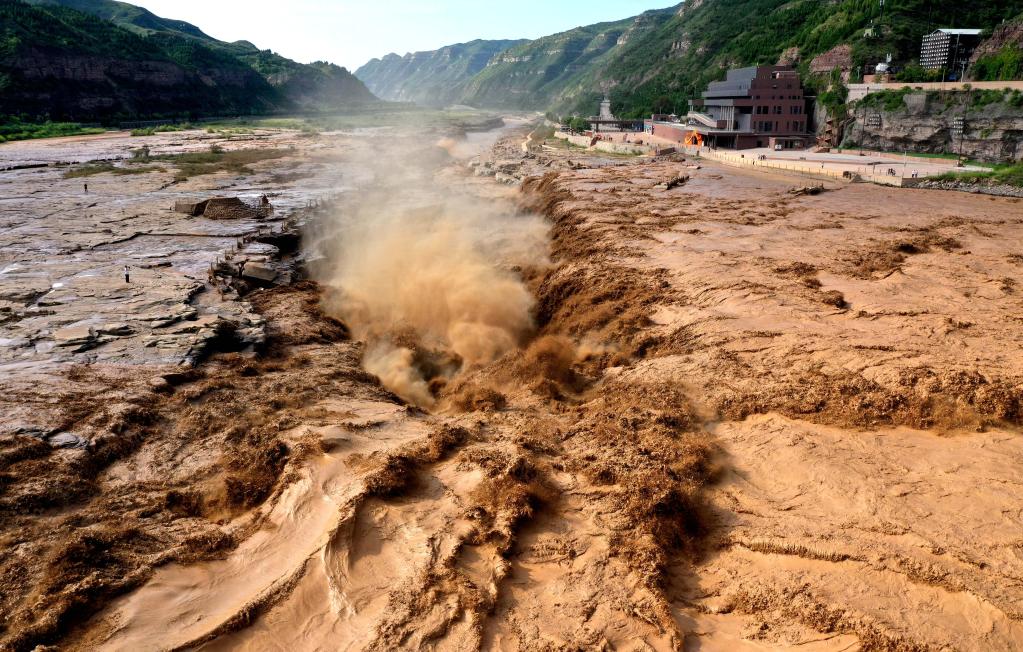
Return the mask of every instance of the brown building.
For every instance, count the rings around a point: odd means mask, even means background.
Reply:
[[[728,71],[725,81],[710,83],[701,99],[691,100],[689,113],[681,123],[667,123],[651,120],[647,129],[653,134],[681,142],[736,149],[767,147],[774,149],[803,149],[809,144],[809,118],[799,74],[792,68],[785,66],[759,66]]]

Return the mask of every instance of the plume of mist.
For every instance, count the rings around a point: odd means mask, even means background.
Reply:
[[[373,181],[348,203],[342,203],[317,245],[321,260],[314,270],[318,280],[328,286],[324,309],[346,322],[356,337],[366,343],[363,366],[403,399],[424,407],[433,406],[435,388],[469,367],[485,364],[521,345],[532,334],[534,299],[516,270],[547,263],[547,224],[538,216],[521,214],[505,201],[488,201],[458,192],[457,181],[443,181],[432,173],[440,163],[448,161],[447,154],[438,159],[430,147],[422,157],[406,151],[398,158],[376,148],[364,166],[374,171]]]

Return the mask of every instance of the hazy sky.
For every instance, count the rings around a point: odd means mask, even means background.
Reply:
[[[582,25],[629,17],[648,9],[666,7],[678,3],[668,0],[384,0],[126,0],[163,17],[184,20],[196,25],[212,36],[224,41],[249,40],[262,49],[271,49],[285,56],[305,63],[317,60],[328,60],[353,70],[372,58],[395,52],[402,54],[480,38],[534,38]]]

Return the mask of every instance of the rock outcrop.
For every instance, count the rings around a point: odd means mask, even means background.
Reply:
[[[1014,47],[1023,50],[1023,15],[1015,20],[1001,25],[994,29],[990,37],[981,42],[975,50],[970,60],[970,67],[975,66],[980,59],[997,54],[1005,47]]]
[[[1014,94],[1006,93],[1000,101],[981,104],[972,92],[916,92],[904,94],[900,107],[892,109],[881,103],[877,106],[869,105],[869,96],[850,112],[856,121],[845,129],[845,144],[873,149],[927,153],[960,153],[966,157],[990,161],[1018,161],[1023,159],[1023,104],[1018,103]],[[962,136],[957,127],[962,124]]]
[[[851,45],[843,44],[835,47],[830,50],[815,57],[810,62],[809,69],[811,73],[821,74],[828,73],[837,68],[845,75],[849,73],[853,66],[852,49]]]

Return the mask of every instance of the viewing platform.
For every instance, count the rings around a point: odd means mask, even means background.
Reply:
[[[727,129],[727,121],[723,120],[718,120],[704,113],[693,111],[689,111],[686,116],[687,120],[694,121],[699,123],[709,128],[716,129]]]

